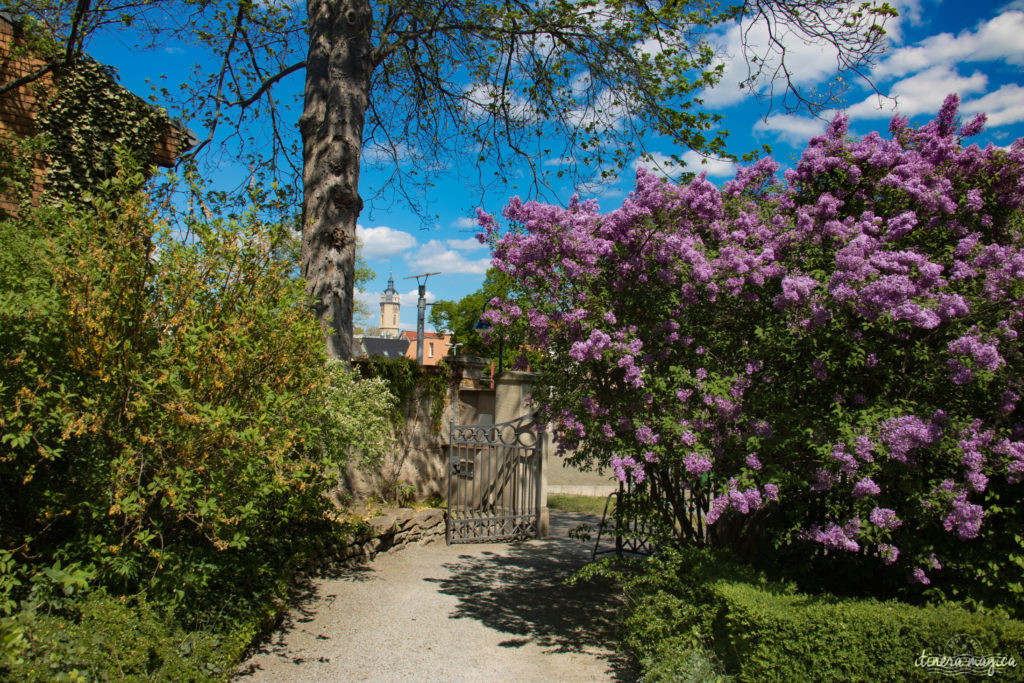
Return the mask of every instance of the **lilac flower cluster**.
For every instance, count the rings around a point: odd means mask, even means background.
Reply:
[[[894,510],[886,508],[880,508],[876,507],[871,511],[870,518],[871,523],[882,529],[891,530],[895,529],[901,526],[902,522],[897,516]]]
[[[822,544],[827,548],[855,552],[860,551],[860,544],[854,539],[858,525],[852,527],[849,523],[843,528],[834,523],[829,523],[823,528],[818,525],[814,525],[807,531],[802,534],[803,538]]]
[[[516,328],[543,358],[542,415],[554,422],[559,445],[575,448],[579,459],[611,467],[618,479],[677,486],[707,496],[710,525],[725,515],[752,514],[780,499],[821,503],[792,509],[827,509],[824,518],[792,520],[780,505],[778,539],[794,528],[831,551],[871,552],[920,584],[952,558],[933,555],[945,542],[976,539],[989,518],[994,494],[1024,482],[1024,426],[1019,406],[1024,362],[1018,340],[1024,324],[1024,139],[1004,149],[962,145],[983,126],[983,116],[957,126],[958,99],[950,96],[934,121],[915,129],[896,116],[887,138],[875,133],[853,140],[843,114],[809,142],[796,166],[782,173],[770,158],[744,168],[720,189],[702,175],[681,187],[639,170],[635,188],[617,209],[601,214],[597,202],[572,198],[566,207],[512,199],[503,216],[518,227],[502,234],[494,218],[480,213],[483,237],[494,249],[494,265],[513,279],[518,298],[493,301],[485,317],[497,328]],[[999,512],[1024,523],[1024,512]]]
[[[952,510],[943,518],[943,525],[946,531],[953,532],[962,540],[977,538],[984,516],[984,511],[981,506],[967,501],[967,492],[961,492],[953,499]]]
[[[941,434],[941,426],[932,422],[926,422],[913,415],[908,415],[884,421],[881,426],[881,440],[888,446],[890,458],[903,463],[908,463],[910,452],[915,449],[929,445],[938,439]]]
[[[877,496],[881,491],[878,485],[869,477],[865,477],[857,482],[853,488],[852,493],[853,497],[859,499],[869,496]]]
[[[896,546],[889,544],[878,544],[878,553],[884,564],[891,565],[895,563],[899,556],[899,550]]]

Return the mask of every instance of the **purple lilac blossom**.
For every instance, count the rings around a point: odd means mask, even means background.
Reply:
[[[637,440],[646,445],[653,445],[659,440],[660,435],[655,434],[651,428],[648,425],[644,424],[637,430],[636,434]]]
[[[937,425],[928,423],[912,415],[889,419],[882,424],[881,433],[882,440],[889,448],[890,457],[902,463],[909,463],[909,451],[934,443],[941,434],[941,429]]]
[[[851,552],[856,552],[860,550],[860,546],[854,539],[850,537],[845,529],[833,523],[829,523],[823,528],[819,526],[813,526],[807,531],[802,534],[803,538],[819,543],[831,549],[845,550]]]
[[[705,455],[692,453],[684,457],[683,462],[685,469],[689,475],[697,476],[711,470],[713,466],[711,460]]]
[[[831,374],[821,357],[822,397],[842,395],[863,407],[859,388],[870,397],[871,410],[842,406],[868,420],[872,412],[892,409],[892,396],[912,394],[923,377],[946,373],[951,402],[947,419],[904,416],[881,423],[850,448],[832,452],[837,464],[817,462],[793,473],[806,482],[820,464],[858,483],[833,490],[832,497],[876,495],[866,481],[889,492],[896,476],[927,496],[935,464],[954,466],[940,476],[957,476],[919,509],[962,539],[977,536],[985,509],[966,500],[1004,478],[1012,484],[1024,480],[1024,426],[1014,425],[1020,388],[999,374],[988,405],[961,410],[952,400],[984,391],[985,374],[1019,362],[1020,303],[1012,292],[1024,276],[1024,248],[1003,217],[1024,207],[1024,142],[1005,149],[963,147],[955,136],[978,133],[985,120],[980,115],[956,129],[957,98],[949,97],[935,122],[913,129],[902,116],[891,121],[892,140],[873,134],[852,141],[846,116],[837,116],[778,185],[771,185],[777,165],[767,159],[743,170],[720,191],[703,175],[681,187],[650,174],[638,172],[635,189],[617,210],[601,215],[595,201],[570,200],[569,208],[512,200],[504,215],[518,227],[501,236],[494,218],[479,212],[483,239],[495,247],[494,265],[522,284],[529,302],[492,301],[491,323],[500,328],[521,318],[533,349],[578,360],[578,373],[571,378],[582,387],[618,364],[614,399],[594,394],[614,410],[604,422],[643,411],[685,424],[682,439],[708,448],[708,455],[690,454],[688,470],[722,469],[721,476],[738,475],[743,462],[726,457],[753,435],[773,438],[756,402],[789,385],[793,374],[752,338],[746,356],[770,359],[770,374],[752,388],[732,380],[725,398],[718,384],[703,386],[709,372],[721,382],[762,371],[743,358],[720,352],[716,335],[702,332],[700,381],[709,403],[689,402],[689,393],[667,403],[654,380],[658,364],[686,366],[693,358],[682,350],[694,341],[678,323],[703,318],[714,300],[748,315],[778,315],[791,329],[796,350],[809,358],[825,335],[847,335],[865,355],[869,380],[885,379],[892,391],[876,391],[873,384],[847,384],[845,359],[830,354]],[[937,447],[944,430],[960,429],[973,410],[986,422],[976,433],[994,432],[990,440],[950,449]],[[610,438],[601,420],[588,429],[575,416],[597,415],[576,397],[568,404],[577,411],[561,424],[567,440],[595,431]],[[629,308],[637,295],[668,301],[664,318]],[[753,500],[736,488],[714,502],[716,519],[728,506],[752,507]],[[916,343],[931,351],[906,378],[899,373],[906,350]],[[806,252],[831,258],[818,282],[803,274]],[[816,491],[835,487],[837,474],[823,470],[813,477]],[[928,245],[941,231],[950,233],[951,255]],[[579,286],[583,282],[608,282],[609,299]],[[912,466],[916,460],[929,467],[895,468],[874,459],[887,452],[893,461]],[[792,427],[783,419],[775,426],[784,440],[792,437]],[[755,195],[773,202],[773,216],[760,211]],[[897,211],[878,200],[894,193],[901,198]],[[841,177],[823,192],[815,187],[825,177]],[[763,500],[778,498],[773,484],[763,486]],[[918,409],[910,399],[900,409],[909,414]],[[620,462],[624,474],[647,476]]]
[[[857,482],[853,488],[852,494],[854,498],[861,499],[867,496],[877,496],[881,491],[878,485],[869,477],[865,477]]]
[[[895,563],[899,556],[899,550],[896,546],[889,544],[879,544],[878,549],[879,557],[881,557],[884,564],[891,565]]]
[[[902,522],[897,516],[893,509],[875,507],[870,514],[870,522],[881,529],[893,530],[901,526]]]
[[[967,501],[967,494],[963,492],[955,497],[952,504],[952,509],[943,520],[943,524],[946,531],[955,533],[962,540],[977,538],[984,516],[984,512],[981,506]]]

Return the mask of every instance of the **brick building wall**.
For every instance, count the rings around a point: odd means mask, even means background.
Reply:
[[[39,104],[36,92],[44,92],[53,88],[52,74],[47,74],[31,84],[24,85],[0,95],[0,139],[6,141],[12,138],[28,136],[36,133],[35,118]],[[0,16],[0,82],[6,83],[36,71],[45,65],[45,61],[29,55],[17,56],[12,54],[14,46],[24,45],[18,27]],[[32,193],[33,202],[37,201],[42,192],[46,166],[45,158],[37,158],[34,162]],[[6,197],[0,195],[0,209],[11,213],[17,206]]]

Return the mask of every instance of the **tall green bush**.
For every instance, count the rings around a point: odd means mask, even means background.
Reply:
[[[274,580],[281,569],[273,564],[303,526],[321,524],[330,503],[325,495],[350,450],[374,458],[384,443],[392,400],[382,382],[357,378],[346,365],[327,361],[321,330],[309,314],[303,286],[271,252],[272,231],[256,207],[236,220],[192,221],[178,234],[160,222],[141,191],[142,175],[137,173],[99,186],[86,209],[44,207],[0,226],[0,390],[0,551],[10,552],[22,569],[6,587],[6,596],[29,597],[29,575],[56,564],[92,585],[100,584],[119,594],[146,590],[156,601],[169,605],[218,603],[230,611],[233,597]]]

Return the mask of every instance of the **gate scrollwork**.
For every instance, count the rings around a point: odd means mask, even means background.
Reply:
[[[541,439],[538,433],[535,412],[508,422],[490,425],[457,425],[451,422],[448,476],[448,506],[446,524],[446,539],[448,543],[461,543],[536,537],[539,528],[541,457]]]

